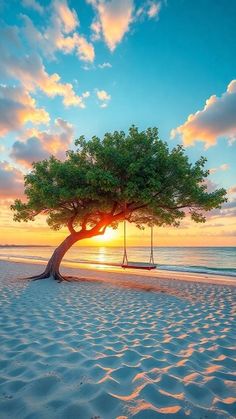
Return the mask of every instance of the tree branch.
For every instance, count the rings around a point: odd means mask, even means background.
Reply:
[[[103,230],[99,231],[100,232],[96,235],[103,235],[105,233],[106,229],[108,226],[109,225],[105,225],[102,229]]]
[[[113,204],[112,209],[110,214],[113,215],[114,215],[118,205],[119,204],[115,201]]]
[[[99,212],[99,213],[102,217],[98,223],[93,227],[89,230],[86,230],[86,229],[86,225],[89,218],[92,214],[87,214],[82,224],[82,229],[87,231],[88,236],[86,237],[92,237],[96,235],[103,235],[105,232],[107,227],[113,223],[114,222],[121,221],[125,219],[126,219],[130,221],[130,216],[136,211],[140,209],[142,209],[148,206],[148,204],[145,204],[137,206],[133,208],[129,207],[133,203],[126,205],[126,210],[121,211],[113,216],[111,213],[103,213]],[[184,208],[189,208],[190,204],[186,204],[173,207],[163,205],[163,206],[159,205],[158,207],[170,211],[172,211]]]
[[[71,234],[75,234],[76,232],[76,231],[73,226],[73,223],[77,215],[78,214],[74,214],[69,220],[67,224],[67,226]]]
[[[86,226],[89,218],[91,214],[87,214],[84,218],[82,224],[82,230],[86,230]]]

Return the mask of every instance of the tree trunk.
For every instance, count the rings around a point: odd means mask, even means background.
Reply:
[[[68,236],[54,251],[46,267],[45,271],[42,274],[35,276],[29,278],[35,280],[50,278],[50,277],[60,282],[64,279],[60,273],[59,269],[62,260],[67,251],[71,248],[73,244],[82,239],[87,237],[86,232],[83,233],[85,234],[81,234],[82,232],[78,233],[73,233]]]
[[[94,227],[89,230],[83,229],[77,232],[73,229],[73,225],[69,226],[68,227],[71,234],[56,248],[51,257],[47,265],[45,270],[42,274],[28,278],[31,279],[36,280],[50,278],[50,277],[60,282],[67,278],[62,277],[59,270],[61,262],[63,258],[67,251],[71,248],[73,244],[80,240],[93,237],[99,235],[103,235],[108,225],[115,221],[124,219],[125,213],[121,212],[115,216],[108,215],[98,223]]]

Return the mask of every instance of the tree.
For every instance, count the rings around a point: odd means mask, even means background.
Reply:
[[[51,277],[60,281],[63,279],[59,271],[60,264],[65,254],[71,246],[80,240],[103,234],[108,226],[116,229],[118,224],[125,219],[141,228],[151,224],[160,226],[167,225],[178,226],[181,221],[188,213],[195,222],[205,222],[205,212],[209,211],[214,208],[219,208],[222,203],[226,201],[226,192],[223,188],[210,193],[207,190],[206,179],[209,173],[205,168],[206,159],[202,157],[193,164],[189,160],[182,146],[177,146],[170,151],[166,143],[159,139],[157,128],[152,128],[139,132],[137,128],[132,125],[127,136],[123,131],[105,134],[102,140],[95,136],[91,140],[87,141],[82,137],[75,141],[76,151],[68,151],[66,161],[60,161],[54,157],[33,164],[31,172],[25,176],[25,194],[27,198],[26,202],[17,199],[12,206],[15,221],[25,221],[34,220],[38,214],[47,214],[47,224],[54,230],[58,230],[63,227],[68,227],[69,234],[63,242],[56,248],[43,273],[35,278],[40,279]]]

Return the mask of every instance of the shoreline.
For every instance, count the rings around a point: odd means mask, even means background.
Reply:
[[[85,262],[72,262],[64,261],[61,265],[64,275],[66,275],[66,268],[73,271],[73,275],[88,275],[92,273],[92,278],[97,279],[101,279],[101,277],[110,273],[117,276],[121,279],[121,277],[143,277],[155,280],[155,278],[157,279],[194,282],[219,285],[227,285],[236,286],[236,277],[232,276],[211,274],[188,272],[184,271],[162,270],[155,269],[150,271],[133,269],[123,269],[117,264],[112,265],[108,264]],[[46,263],[36,259],[11,257],[0,257],[0,261],[11,263],[12,262],[23,264],[38,265],[44,267]]]

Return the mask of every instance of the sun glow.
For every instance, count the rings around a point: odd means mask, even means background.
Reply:
[[[112,241],[116,236],[116,231],[111,228],[107,228],[104,234],[99,236],[94,237],[94,240],[101,242],[105,242]]]

